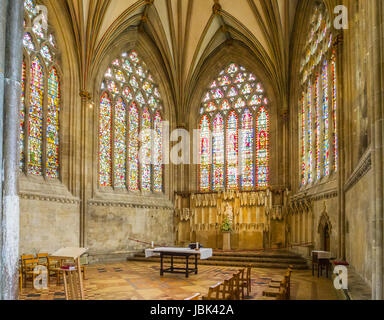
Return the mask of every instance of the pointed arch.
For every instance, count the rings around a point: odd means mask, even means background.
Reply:
[[[269,187],[269,116],[267,110],[268,100],[264,93],[263,85],[254,74],[248,71],[244,67],[231,62],[210,84],[203,97],[200,111],[201,115],[200,130],[200,158],[201,162],[200,167],[200,191],[205,192],[209,191],[236,190],[244,190],[265,189]],[[206,148],[211,138],[213,146],[209,146],[211,154],[208,154]],[[210,119],[212,119],[212,137],[209,136]],[[256,118],[259,127],[254,127]]]
[[[107,93],[113,103],[110,119],[113,130],[113,143],[111,149],[100,150],[99,159],[111,155],[112,167],[111,172],[113,179],[112,188],[117,189],[123,189],[134,192],[140,191],[162,193],[163,189],[164,171],[162,153],[162,113],[163,107],[160,92],[147,66],[134,49],[130,51],[122,53],[111,61],[104,74],[101,84],[101,91]],[[100,184],[100,187],[108,187],[108,184]],[[99,136],[100,142],[104,138]],[[104,121],[101,117],[100,124]],[[98,175],[102,177],[102,171]],[[105,156],[101,152],[106,152]]]

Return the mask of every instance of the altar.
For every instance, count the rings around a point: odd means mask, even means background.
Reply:
[[[192,242],[202,243],[206,247],[222,250],[227,247],[222,240],[228,238],[223,233],[230,233],[229,238],[231,250],[251,250],[275,248],[285,245],[285,221],[283,209],[284,192],[273,194],[270,190],[265,191],[245,192],[230,191],[217,193],[176,194],[175,202],[176,206],[175,215],[176,243],[182,246]],[[231,225],[230,231],[223,227],[228,217]]]

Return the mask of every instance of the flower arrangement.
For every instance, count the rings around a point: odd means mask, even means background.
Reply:
[[[222,232],[228,232],[232,231],[232,222],[228,215],[227,214],[223,220],[222,227],[221,226]]]

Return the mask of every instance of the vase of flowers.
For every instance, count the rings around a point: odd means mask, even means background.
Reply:
[[[228,251],[231,250],[231,246],[230,239],[232,228],[232,222],[229,216],[227,215],[226,215],[223,220],[221,229],[223,236],[223,249],[224,251]]]

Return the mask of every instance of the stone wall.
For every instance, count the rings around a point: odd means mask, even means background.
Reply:
[[[36,199],[29,199],[21,198],[20,203],[20,254],[33,254],[43,252],[52,253],[62,247],[79,247],[79,235],[80,231],[79,218],[79,203],[49,201]]]
[[[372,247],[373,235],[371,231],[371,222],[373,218],[374,211],[373,184],[370,182],[374,179],[372,169],[346,193],[346,256],[347,260],[357,273],[370,284],[372,280]]]
[[[148,247],[148,243],[154,242],[157,245],[174,245],[174,240],[173,207],[169,201],[164,199],[153,199],[142,197],[140,204],[134,204],[138,202],[133,200],[128,202],[120,201],[115,201],[95,200],[89,201],[86,220],[87,227],[86,232],[86,242],[89,249],[90,262],[104,261],[121,260],[133,253]],[[157,205],[153,205],[153,201],[157,201]],[[137,240],[141,242],[133,241]]]

